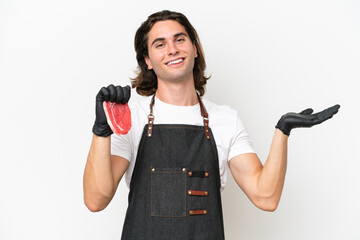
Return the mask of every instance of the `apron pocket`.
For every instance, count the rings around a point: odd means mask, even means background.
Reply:
[[[151,216],[160,217],[186,217],[186,178],[187,170],[184,168],[151,168]]]

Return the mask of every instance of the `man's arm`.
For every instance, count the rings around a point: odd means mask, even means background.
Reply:
[[[277,208],[281,195],[284,184],[287,164],[287,149],[288,137],[292,129],[303,127],[311,127],[321,123],[329,119],[338,112],[340,105],[336,105],[316,114],[312,114],[313,110],[309,108],[299,113],[288,113],[282,116],[277,124],[270,150],[268,157],[264,165],[263,166],[256,154],[251,153],[238,155],[230,160],[229,164],[232,175],[239,186],[253,203],[262,210],[273,211]]]
[[[98,137],[94,133],[87,161],[84,173],[84,201],[89,210],[94,212],[103,210],[110,202],[114,195],[121,179],[123,175],[126,171],[129,165],[129,161],[121,157],[113,155],[110,155],[110,141],[111,137]]]
[[[89,210],[94,212],[103,210],[110,202],[114,195],[118,185],[122,177],[129,165],[129,161],[118,156],[111,155],[110,151],[111,143],[111,135],[113,132],[108,123],[103,107],[104,101],[109,101],[115,103],[120,103],[125,104],[129,100],[131,92],[129,85],[123,88],[119,86],[115,86],[111,84],[106,89],[105,87],[101,88],[96,97],[95,110],[96,116],[94,125],[92,130],[94,134],[93,135],[92,141],[85,168],[83,181],[84,197],[84,201]]]
[[[284,183],[287,164],[287,148],[288,136],[284,135],[280,130],[276,129],[274,135],[268,158],[263,166],[257,155],[253,153],[242,154],[235,157],[230,160],[229,164],[232,175],[239,186],[248,197],[253,204],[259,208],[266,211],[273,211],[277,208],[281,195]]]

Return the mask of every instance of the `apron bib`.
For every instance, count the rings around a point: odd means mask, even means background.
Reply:
[[[211,130],[208,126],[208,116],[205,108],[199,96],[198,97],[204,122],[204,126],[176,124],[154,124],[153,108],[155,94],[151,101],[148,122],[144,128],[130,185],[130,190],[128,198],[128,207],[123,227],[122,240],[218,240],[224,239],[224,232],[220,188],[219,164],[216,145]]]

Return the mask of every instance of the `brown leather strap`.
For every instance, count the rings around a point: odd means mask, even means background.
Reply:
[[[154,119],[153,111],[153,107],[155,99],[155,94],[154,94],[151,100],[150,107],[150,114],[148,116],[148,129],[147,136],[150,137],[152,136],[152,132]]]
[[[208,114],[206,109],[198,93],[197,94],[197,95],[199,102],[201,110],[201,115],[204,117],[208,118]]]
[[[209,139],[210,139],[209,126],[208,114],[204,105],[198,93],[197,92],[197,96],[198,98],[201,111],[201,115],[203,116],[204,125],[206,138]],[[152,132],[154,119],[153,111],[153,107],[155,100],[155,94],[154,94],[151,100],[150,107],[150,113],[148,116],[148,129],[147,136],[150,137],[152,136]]]
[[[188,190],[188,195],[193,196],[208,196],[208,191],[192,190]]]
[[[206,215],[207,214],[207,210],[205,209],[201,209],[199,210],[189,210],[189,215]]]
[[[188,174],[189,177],[196,177],[205,178],[209,177],[209,173],[206,171],[189,171]]]
[[[204,105],[198,93],[197,94],[201,110],[201,114],[203,117],[205,132],[206,138],[209,139],[210,139],[209,126],[208,114]]]

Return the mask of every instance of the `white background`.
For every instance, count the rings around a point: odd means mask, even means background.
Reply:
[[[71,0],[53,1],[41,0],[23,1],[0,0],[0,76],[1,82],[0,195],[0,240],[42,239],[63,240],[120,239],[127,203],[127,188],[122,180],[115,197],[106,210],[92,214],[83,203],[82,177],[92,134],[95,96],[100,87],[113,83],[121,85],[130,84],[129,77],[133,77],[136,66],[133,38],[136,30],[151,13],[165,9],[183,12],[197,29],[204,48],[208,66],[207,71],[212,77],[207,86],[206,98],[220,104],[227,104],[239,111],[261,160],[265,162],[270,146],[275,124],[282,114],[311,107],[318,111],[338,103],[342,108],[333,119],[313,128],[293,130],[289,140],[288,169],[283,195],[277,210],[272,213],[264,212],[253,206],[231,178],[223,193],[224,219],[227,239],[282,239],[286,240],[303,239],[360,239],[360,192],[359,87],[357,83],[360,79],[360,2],[356,0],[302,0],[179,1],[111,1]],[[134,90],[131,101],[138,99]]]

